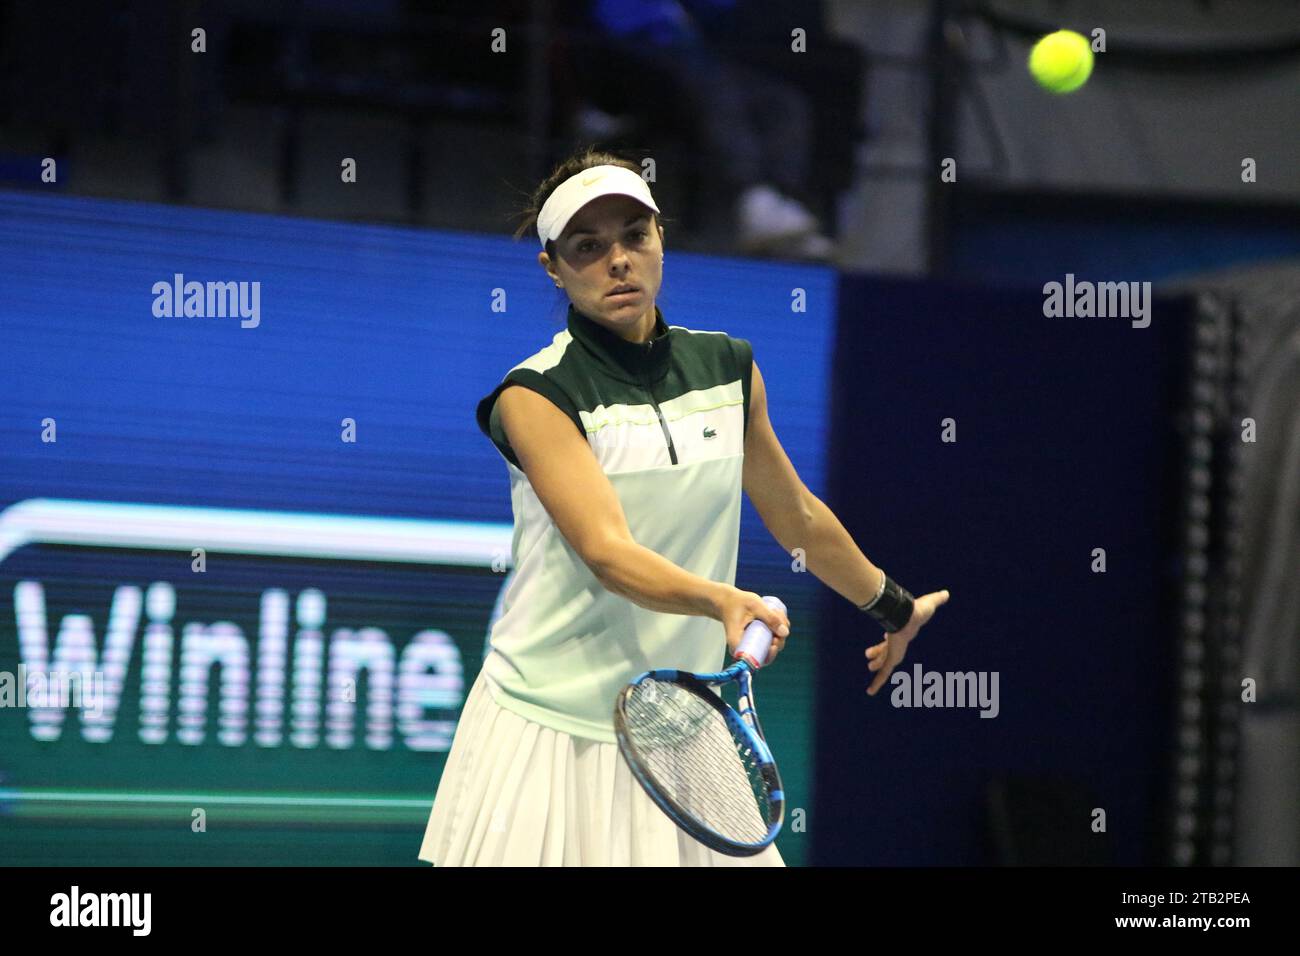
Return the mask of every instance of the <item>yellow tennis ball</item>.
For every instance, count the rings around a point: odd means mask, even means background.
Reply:
[[[1060,30],[1042,37],[1033,47],[1028,62],[1029,70],[1041,86],[1054,93],[1067,93],[1077,89],[1085,83],[1092,71],[1094,56],[1087,39],[1079,33],[1068,30]]]

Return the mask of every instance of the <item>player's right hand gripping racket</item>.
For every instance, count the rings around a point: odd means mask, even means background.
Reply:
[[[638,781],[654,801],[677,825],[707,847],[732,856],[755,855],[773,842],[783,822],[784,796],[778,770],[758,722],[750,676],[765,663],[772,639],[771,629],[756,619],[747,626],[734,654],[737,662],[719,673],[693,673],[671,669],[651,670],[639,676],[617,696],[613,721],[620,750]],[[714,690],[734,680],[738,686],[738,713]],[[771,607],[785,613],[785,605],[774,596],[762,598]]]

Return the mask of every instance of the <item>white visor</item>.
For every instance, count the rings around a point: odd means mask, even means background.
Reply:
[[[572,176],[555,189],[543,205],[537,220],[538,231],[543,249],[549,240],[558,239],[572,217],[589,202],[603,195],[625,195],[637,200],[655,212],[659,212],[646,183],[638,173],[624,167],[612,165],[601,165],[592,167]]]

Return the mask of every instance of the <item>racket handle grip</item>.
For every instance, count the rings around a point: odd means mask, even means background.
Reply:
[[[765,664],[773,637],[771,630],[762,620],[755,619],[747,625],[734,654],[735,659],[745,659],[756,670]],[[785,613],[787,608],[780,599],[774,596],[763,596],[763,601],[775,610]]]

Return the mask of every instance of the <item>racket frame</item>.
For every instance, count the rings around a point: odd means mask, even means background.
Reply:
[[[784,792],[779,772],[758,720],[751,679],[754,667],[742,658],[723,671],[710,673],[695,673],[670,668],[651,670],[640,675],[620,692],[614,710],[614,728],[619,747],[636,780],[651,798],[674,823],[701,843],[718,852],[733,856],[750,856],[759,853],[772,843],[782,827],[784,815]],[[653,784],[651,775],[636,755],[626,730],[626,703],[639,686],[652,680],[674,683],[704,699],[722,715],[733,734],[738,733],[748,743],[767,789],[769,805],[768,830],[763,839],[753,843],[743,843],[732,840],[698,822],[670,797]],[[734,681],[738,686],[738,708],[733,708],[710,687],[725,685]]]

